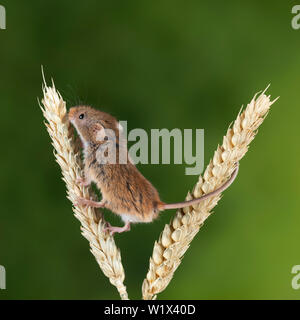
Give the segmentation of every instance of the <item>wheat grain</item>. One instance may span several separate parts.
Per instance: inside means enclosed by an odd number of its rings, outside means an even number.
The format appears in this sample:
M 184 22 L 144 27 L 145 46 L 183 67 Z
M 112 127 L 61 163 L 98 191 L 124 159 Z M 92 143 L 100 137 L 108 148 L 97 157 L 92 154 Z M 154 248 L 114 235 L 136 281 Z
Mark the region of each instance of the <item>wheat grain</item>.
M 152 256 L 150 259 L 149 270 L 143 283 L 142 290 L 143 299 L 147 300 L 156 299 L 156 295 L 164 290 L 172 279 L 175 271 L 180 264 L 183 256 L 199 229 L 212 212 L 211 211 L 217 204 L 222 195 L 217 195 L 201 202 L 196 205 L 178 210 L 174 218 L 165 227 L 159 238 L 155 243 Z M 270 102 L 270 96 L 265 95 L 265 90 L 256 100 L 256 94 L 243 112 L 239 114 L 232 127 L 230 127 L 224 137 L 222 146 L 218 146 L 213 158 L 206 169 L 203 176 L 200 176 L 198 181 L 193 190 L 192 194 L 188 193 L 186 199 L 189 200 L 199 197 L 218 188 L 227 180 L 234 170 L 238 161 L 240 161 L 247 151 L 250 143 L 254 138 L 258 128 L 261 124 L 266 116 L 271 106 L 276 100 Z
M 44 97 L 42 101 L 44 108 L 40 106 L 47 121 L 45 124 L 52 141 L 55 157 L 62 170 L 63 180 L 66 182 L 68 199 L 74 204 L 78 197 L 93 197 L 88 188 L 80 186 L 76 183 L 77 179 L 82 178 L 82 165 L 80 156 L 76 151 L 72 129 L 66 116 L 67 112 L 65 103 L 58 91 L 57 93 L 53 82 L 52 87 L 48 87 L 44 80 L 43 93 Z M 105 222 L 100 211 L 96 211 L 92 208 L 74 206 L 73 209 L 75 216 L 80 222 L 82 235 L 89 241 L 91 251 L 103 272 L 117 289 L 122 299 L 127 300 L 128 296 L 124 283 L 125 275 L 121 260 L 120 252 L 115 243 L 113 237 L 106 232 L 104 232 Z

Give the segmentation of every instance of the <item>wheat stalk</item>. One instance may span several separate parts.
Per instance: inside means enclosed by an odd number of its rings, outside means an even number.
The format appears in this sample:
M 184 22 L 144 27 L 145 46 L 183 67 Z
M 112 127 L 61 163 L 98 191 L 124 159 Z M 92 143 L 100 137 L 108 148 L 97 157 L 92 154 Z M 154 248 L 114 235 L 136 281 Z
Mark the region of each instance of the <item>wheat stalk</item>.
M 52 87 L 48 87 L 44 80 L 43 93 L 44 97 L 42 101 L 44 108 L 40 106 L 47 123 L 45 123 L 48 132 L 52 140 L 52 144 L 55 150 L 54 153 L 56 160 L 61 167 L 63 178 L 67 187 L 67 194 L 73 205 L 78 197 L 93 197 L 88 188 L 80 186 L 76 183 L 77 179 L 82 178 L 82 165 L 79 153 L 77 153 L 72 130 L 66 115 L 67 115 L 66 105 L 61 95 L 57 92 L 53 82 Z M 124 270 L 122 265 L 120 252 L 115 243 L 114 238 L 104 231 L 105 223 L 101 213 L 89 207 L 82 207 L 74 206 L 73 209 L 75 216 L 80 222 L 82 235 L 89 241 L 91 251 L 103 272 L 117 289 L 120 295 L 122 300 L 128 300 L 126 288 L 123 283 L 125 278 Z
M 204 222 L 210 215 L 220 199 L 222 195 L 217 195 L 201 202 L 197 205 L 178 210 L 174 218 L 165 227 L 159 238 L 155 243 L 152 256 L 150 259 L 149 270 L 143 283 L 142 290 L 143 299 L 147 300 L 156 299 L 156 295 L 164 290 L 172 279 L 175 271 L 181 262 L 181 259 L 195 236 Z M 258 128 L 265 118 L 271 106 L 276 100 L 270 102 L 270 96 L 265 95 L 266 90 L 256 99 L 257 93 L 243 112 L 240 112 L 232 127 L 230 127 L 224 137 L 222 146 L 218 146 L 213 158 L 206 169 L 203 176 L 200 176 L 198 181 L 193 190 L 192 194 L 188 193 L 187 200 L 199 197 L 218 188 L 227 180 L 234 170 L 238 161 L 240 161 L 247 151 L 250 143 L 254 138 Z

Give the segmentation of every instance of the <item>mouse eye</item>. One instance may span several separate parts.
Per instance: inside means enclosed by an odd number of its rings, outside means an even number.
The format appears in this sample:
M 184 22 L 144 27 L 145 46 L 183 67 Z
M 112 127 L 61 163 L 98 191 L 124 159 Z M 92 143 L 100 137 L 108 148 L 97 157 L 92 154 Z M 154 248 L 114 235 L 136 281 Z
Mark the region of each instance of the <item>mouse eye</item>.
M 83 119 L 84 118 L 84 114 L 80 114 L 79 117 L 79 119 Z

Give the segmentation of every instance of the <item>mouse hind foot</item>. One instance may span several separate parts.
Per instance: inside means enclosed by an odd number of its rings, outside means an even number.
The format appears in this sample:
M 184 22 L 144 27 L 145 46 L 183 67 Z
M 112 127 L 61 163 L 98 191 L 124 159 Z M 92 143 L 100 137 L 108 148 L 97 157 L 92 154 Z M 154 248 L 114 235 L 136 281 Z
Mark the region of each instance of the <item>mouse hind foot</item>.
M 114 233 L 121 233 L 125 232 L 130 231 L 130 222 L 128 222 L 122 227 L 111 226 L 107 221 L 107 228 L 106 226 L 105 231 L 109 231 L 111 235 L 114 235 Z

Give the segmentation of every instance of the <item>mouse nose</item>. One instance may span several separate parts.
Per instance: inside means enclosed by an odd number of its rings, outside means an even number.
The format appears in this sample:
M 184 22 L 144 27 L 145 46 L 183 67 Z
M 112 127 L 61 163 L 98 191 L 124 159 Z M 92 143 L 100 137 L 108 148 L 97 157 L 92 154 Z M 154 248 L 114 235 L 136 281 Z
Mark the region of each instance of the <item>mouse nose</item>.
M 68 115 L 69 120 L 74 120 L 76 112 L 76 107 L 71 107 L 73 108 L 70 108 Z

